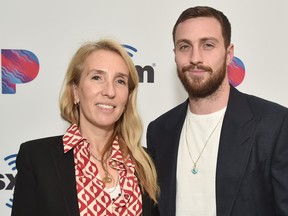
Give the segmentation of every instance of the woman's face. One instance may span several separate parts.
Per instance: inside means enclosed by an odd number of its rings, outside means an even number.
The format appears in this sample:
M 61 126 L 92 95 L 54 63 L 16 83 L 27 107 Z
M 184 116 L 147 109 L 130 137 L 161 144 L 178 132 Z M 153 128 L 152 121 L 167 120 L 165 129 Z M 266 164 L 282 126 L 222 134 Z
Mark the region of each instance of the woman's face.
M 74 93 L 75 101 L 79 102 L 80 120 L 80 129 L 91 128 L 89 129 L 98 128 L 103 129 L 108 131 L 113 130 L 114 124 L 121 116 L 125 108 L 129 95 L 128 85 L 129 71 L 127 66 L 121 56 L 115 52 L 104 50 L 97 50 L 90 54 L 84 62 L 84 69 L 81 75 L 80 81 L 78 86 L 74 86 Z

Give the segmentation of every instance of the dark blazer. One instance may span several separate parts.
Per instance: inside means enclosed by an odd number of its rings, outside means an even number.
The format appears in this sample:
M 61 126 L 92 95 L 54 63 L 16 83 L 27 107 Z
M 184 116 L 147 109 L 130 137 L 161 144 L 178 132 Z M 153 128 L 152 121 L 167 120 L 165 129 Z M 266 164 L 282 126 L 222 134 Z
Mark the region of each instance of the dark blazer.
M 78 200 L 77 195 L 73 151 L 64 154 L 62 136 L 52 137 L 30 141 L 21 145 L 16 161 L 18 173 L 17 173 L 12 212 L 12 216 L 79 216 Z M 143 216 L 158 215 L 152 201 L 145 192 L 142 197 L 143 203 Z
M 225 115 L 223 122 L 220 140 L 216 173 L 216 202 L 217 216 L 288 216 L 288 109 L 274 103 L 252 96 L 244 94 L 240 92 L 231 86 L 229 100 Z M 176 174 L 178 148 L 181 130 L 185 119 L 188 105 L 188 100 L 187 100 L 150 123 L 147 130 L 147 144 L 148 150 L 154 159 L 158 174 L 161 191 L 159 202 L 159 211 L 161 216 L 175 216 Z M 193 199 L 190 204 L 193 205 Z

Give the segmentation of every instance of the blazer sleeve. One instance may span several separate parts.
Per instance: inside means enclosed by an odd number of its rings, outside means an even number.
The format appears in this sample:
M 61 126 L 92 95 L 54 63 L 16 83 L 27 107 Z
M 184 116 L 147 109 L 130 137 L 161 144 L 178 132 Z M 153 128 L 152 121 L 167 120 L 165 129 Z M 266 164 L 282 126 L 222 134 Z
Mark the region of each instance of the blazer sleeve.
M 145 216 L 158 216 L 160 215 L 158 210 L 158 206 L 149 196 L 147 192 L 142 192 L 142 201 L 143 211 L 142 215 Z M 143 148 L 146 152 L 148 154 L 151 156 L 150 153 L 147 148 L 143 146 Z
M 288 115 L 287 113 L 283 121 L 282 126 L 277 139 L 275 148 L 273 154 L 271 168 L 272 180 L 276 209 L 275 207 L 276 215 L 283 216 L 288 216 Z
M 145 216 L 160 216 L 158 209 L 157 204 L 154 203 L 153 200 L 152 201 L 147 193 L 142 194 L 142 200 L 143 210 L 142 215 Z
M 22 216 L 26 215 L 33 216 L 35 215 L 35 211 L 37 204 L 36 193 L 37 195 L 36 186 L 36 180 L 34 176 L 33 177 L 33 172 L 30 161 L 29 162 L 29 157 L 26 152 L 25 145 L 22 144 L 18 153 L 16 161 L 17 173 L 16 177 L 16 181 L 14 190 L 14 194 L 12 212 L 11 216 Z

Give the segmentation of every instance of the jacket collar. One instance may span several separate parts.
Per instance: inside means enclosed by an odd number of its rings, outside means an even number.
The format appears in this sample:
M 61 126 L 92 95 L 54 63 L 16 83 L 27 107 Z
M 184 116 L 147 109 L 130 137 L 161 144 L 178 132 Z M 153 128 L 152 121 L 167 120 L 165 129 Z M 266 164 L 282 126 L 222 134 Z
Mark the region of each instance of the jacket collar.
M 253 116 L 250 106 L 247 100 L 247 96 L 231 86 L 227 108 L 224 117 L 221 131 L 216 172 L 216 197 L 217 215 L 226 216 L 230 214 L 237 195 L 248 160 L 249 154 L 252 147 L 252 135 L 255 130 L 256 120 Z M 171 212 L 175 211 L 176 183 L 176 165 L 180 136 L 185 119 L 189 101 L 188 99 L 170 111 L 171 113 L 170 118 L 166 120 L 165 125 L 167 131 L 165 140 L 166 139 L 169 144 L 165 143 L 162 145 L 169 145 L 169 149 L 157 160 L 163 160 L 167 166 L 166 173 L 164 177 L 170 179 L 165 182 L 163 187 L 170 188 L 167 192 L 169 194 L 164 194 L 159 202 L 160 205 Z M 155 157 L 159 157 L 157 154 Z
M 252 147 L 252 141 L 251 137 L 255 130 L 256 124 L 256 119 L 254 118 L 245 94 L 241 93 L 233 87 L 231 85 L 229 99 L 227 109 L 224 118 L 221 132 L 220 139 L 216 172 L 216 197 L 217 215 L 228 216 L 230 214 L 242 181 Z
M 51 153 L 53 160 L 56 172 L 56 174 L 62 189 L 59 193 L 59 195 L 63 196 L 63 200 L 65 200 L 66 211 L 68 216 L 80 215 L 80 214 L 78 206 L 78 200 L 76 188 L 75 169 L 74 164 L 74 160 L 73 151 L 70 151 L 66 153 L 64 153 L 64 149 L 62 137 L 59 137 L 59 142 L 57 143 L 57 147 L 51 150 Z

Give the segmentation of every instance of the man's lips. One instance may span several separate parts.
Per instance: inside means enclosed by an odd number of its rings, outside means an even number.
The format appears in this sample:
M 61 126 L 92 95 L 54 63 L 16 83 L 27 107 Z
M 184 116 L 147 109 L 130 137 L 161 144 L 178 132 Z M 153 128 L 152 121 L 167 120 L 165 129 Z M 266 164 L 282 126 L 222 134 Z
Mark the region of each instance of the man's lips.
M 197 73 L 201 73 L 206 72 L 208 71 L 197 69 L 192 69 L 190 70 L 186 71 L 188 72 Z

